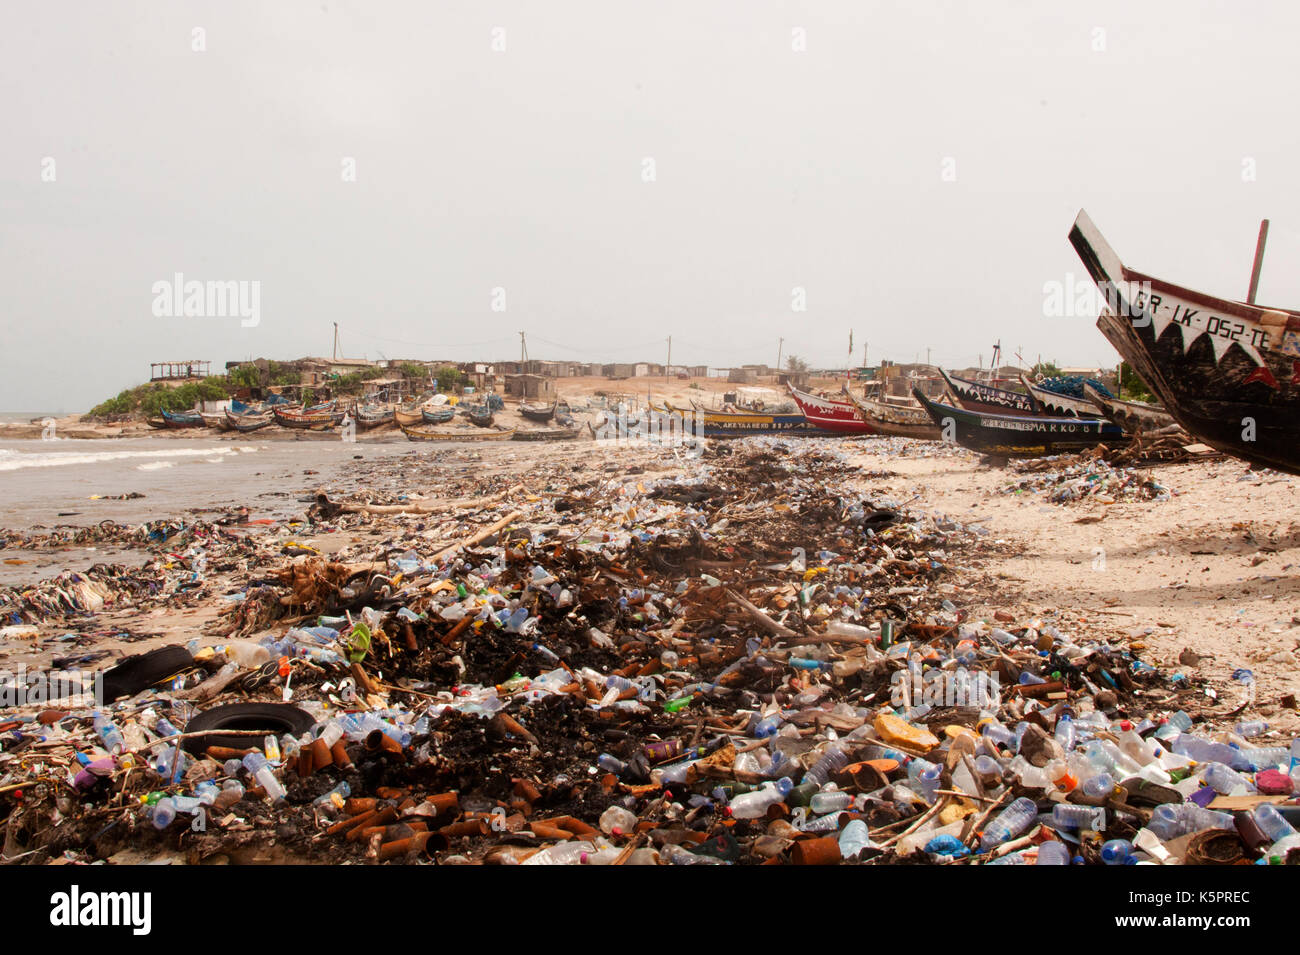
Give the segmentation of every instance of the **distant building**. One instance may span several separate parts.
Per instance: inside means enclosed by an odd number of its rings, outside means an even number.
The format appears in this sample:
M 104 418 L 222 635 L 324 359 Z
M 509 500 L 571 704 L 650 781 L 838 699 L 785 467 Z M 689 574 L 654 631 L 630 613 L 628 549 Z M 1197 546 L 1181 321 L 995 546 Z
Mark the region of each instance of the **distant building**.
M 506 375 L 504 381 L 504 388 L 507 395 L 529 400 L 544 400 L 549 401 L 555 398 L 556 390 L 555 379 L 549 376 L 532 374 L 518 374 L 516 375 Z

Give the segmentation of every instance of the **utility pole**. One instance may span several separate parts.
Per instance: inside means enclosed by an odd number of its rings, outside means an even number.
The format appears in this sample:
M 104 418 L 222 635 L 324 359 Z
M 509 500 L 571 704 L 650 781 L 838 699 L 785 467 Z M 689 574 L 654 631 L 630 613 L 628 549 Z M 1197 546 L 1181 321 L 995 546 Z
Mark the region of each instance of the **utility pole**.
M 521 374 L 526 372 L 527 355 L 526 346 L 526 336 L 524 331 L 520 331 L 521 343 Z
M 668 352 L 667 353 L 667 362 L 665 368 L 665 378 L 668 379 L 671 377 L 671 334 L 667 339 Z
M 338 333 L 338 322 L 333 323 L 334 330 L 333 359 L 337 361 L 338 355 L 339 336 Z
M 931 347 L 927 345 L 927 361 L 926 363 L 928 367 L 931 363 Z
M 864 368 L 868 367 L 867 363 L 868 345 L 864 340 L 863 349 L 863 354 L 862 365 Z
M 777 372 L 779 373 L 781 366 L 784 338 L 779 336 L 778 343 L 778 357 L 776 367 Z

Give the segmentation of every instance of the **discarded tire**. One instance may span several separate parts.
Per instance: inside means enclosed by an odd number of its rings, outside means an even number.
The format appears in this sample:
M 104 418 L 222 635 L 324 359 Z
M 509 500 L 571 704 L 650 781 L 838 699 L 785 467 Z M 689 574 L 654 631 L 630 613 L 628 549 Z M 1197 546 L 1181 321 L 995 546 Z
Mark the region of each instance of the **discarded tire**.
M 187 723 L 184 731 L 188 733 L 212 730 L 209 734 L 184 740 L 184 749 L 193 754 L 202 755 L 211 745 L 239 749 L 262 745 L 260 736 L 218 732 L 222 730 L 257 731 L 264 734 L 274 734 L 277 738 L 287 733 L 295 737 L 301 736 L 314 725 L 315 719 L 309 713 L 295 706 L 279 703 L 236 703 L 216 707 L 201 713 Z
M 189 651 L 184 646 L 167 646 L 149 652 L 125 658 L 117 665 L 104 672 L 103 679 L 103 689 L 105 702 L 133 695 L 196 665 Z

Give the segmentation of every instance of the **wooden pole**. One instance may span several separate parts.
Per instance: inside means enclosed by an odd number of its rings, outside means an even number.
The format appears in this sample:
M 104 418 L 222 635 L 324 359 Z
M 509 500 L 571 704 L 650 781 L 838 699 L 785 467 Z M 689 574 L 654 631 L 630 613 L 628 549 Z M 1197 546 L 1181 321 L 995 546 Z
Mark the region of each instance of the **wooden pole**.
M 1247 300 L 1247 304 L 1254 304 L 1261 272 L 1262 262 L 1269 226 L 1269 219 L 1262 219 L 1260 225 Z

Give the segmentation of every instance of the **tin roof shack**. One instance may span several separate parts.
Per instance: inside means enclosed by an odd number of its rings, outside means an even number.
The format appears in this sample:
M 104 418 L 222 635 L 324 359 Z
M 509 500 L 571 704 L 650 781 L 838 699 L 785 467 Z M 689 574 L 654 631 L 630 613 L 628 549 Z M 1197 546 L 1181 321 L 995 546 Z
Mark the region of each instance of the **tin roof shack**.
M 811 379 L 811 373 L 806 371 L 798 372 L 783 372 L 778 374 L 778 383 L 784 386 L 787 385 L 791 386 L 802 391 L 807 391 L 809 387 Z
M 474 388 L 476 392 L 480 392 L 495 390 L 498 384 L 498 376 L 495 364 L 476 362 L 459 363 L 458 368 L 462 373 L 465 386 Z
M 505 379 L 505 391 L 507 395 L 527 400 L 552 400 L 556 394 L 555 380 L 548 376 L 528 374 L 507 375 Z

